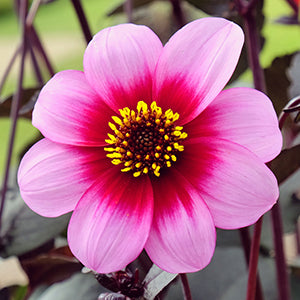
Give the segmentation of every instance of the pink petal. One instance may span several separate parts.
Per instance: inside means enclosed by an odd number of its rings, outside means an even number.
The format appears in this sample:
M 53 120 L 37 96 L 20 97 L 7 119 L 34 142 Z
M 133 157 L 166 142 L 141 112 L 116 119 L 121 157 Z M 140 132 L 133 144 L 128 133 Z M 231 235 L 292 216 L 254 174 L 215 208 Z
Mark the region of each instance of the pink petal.
M 41 92 L 33 112 L 33 125 L 39 129 L 45 137 L 56 142 L 74 145 L 95 146 L 102 146 L 106 144 L 104 140 L 107 138 L 107 133 L 109 129 L 108 122 L 115 113 L 107 106 L 89 85 L 86 80 L 83 72 L 70 70 L 57 73 L 44 87 Z
M 78 259 L 86 266 L 91 269 L 100 273 L 106 273 L 120 270 L 136 258 L 141 252 L 148 237 L 153 213 L 153 196 L 152 189 L 149 178 L 146 175 L 139 178 L 135 178 L 130 174 L 123 174 L 116 168 L 110 168 L 99 180 L 99 181 L 85 193 L 75 209 L 69 224 L 68 235 L 68 239 L 71 250 Z
M 210 213 L 206 205 L 201 198 L 198 191 L 179 173 L 174 169 L 157 180 L 153 181 L 154 199 L 154 215 L 153 222 L 148 240 L 145 246 L 145 248 L 152 261 L 161 268 L 171 273 L 194 272 L 204 268 L 210 261 L 214 252 L 216 237 L 214 224 Z
M 273 206 L 277 199 L 279 194 L 276 178 L 273 174 L 260 159 L 247 149 L 230 141 L 213 138 L 205 137 L 191 140 L 186 145 L 180 161 L 175 165 L 182 173 L 193 185 L 197 187 L 202 197 L 208 206 L 214 220 L 215 226 L 226 229 L 234 229 L 250 225 L 257 221 L 259 217 L 269 210 Z
M 73 210 L 83 194 L 93 183 L 98 176 L 102 169 L 106 169 L 109 162 L 105 157 L 103 149 L 95 148 L 85 148 L 70 146 L 54 143 L 47 139 L 43 139 L 35 144 L 25 155 L 21 162 L 18 173 L 18 181 L 22 198 L 32 210 L 43 216 L 50 217 L 55 217 L 66 213 Z
M 170 108 L 175 112 L 180 113 L 180 119 L 183 124 L 193 119 L 218 95 L 232 75 L 239 58 L 244 39 L 242 29 L 233 23 L 221 18 L 204 18 L 190 23 L 174 34 L 165 46 L 157 66 L 154 81 L 154 98 L 165 110 Z
M 207 136 L 220 138 L 229 140 L 242 145 L 247 148 L 258 156 L 265 162 L 269 161 L 279 154 L 282 144 L 282 137 L 278 125 L 278 121 L 271 102 L 267 96 L 257 90 L 246 88 L 235 88 L 222 91 L 210 105 L 193 121 L 185 126 L 185 130 L 187 131 L 190 138 Z
M 96 34 L 93 39 L 89 44 L 84 55 L 84 70 L 88 80 L 91 85 L 111 108 L 115 110 L 126 107 L 135 108 L 138 101 L 142 100 L 150 103 L 152 96 L 152 79 L 155 67 L 159 56 L 162 50 L 162 45 L 158 37 L 147 27 L 131 24 L 122 24 L 120 25 L 105 29 Z

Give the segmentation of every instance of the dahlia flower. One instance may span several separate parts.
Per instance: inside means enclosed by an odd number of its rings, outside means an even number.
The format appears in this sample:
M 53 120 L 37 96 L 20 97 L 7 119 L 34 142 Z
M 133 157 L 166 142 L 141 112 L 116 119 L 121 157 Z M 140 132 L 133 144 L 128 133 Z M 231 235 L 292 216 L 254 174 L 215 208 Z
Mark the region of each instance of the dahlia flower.
M 248 88 L 233 88 L 222 91 L 232 74 L 238 61 L 244 38 L 240 27 L 222 18 L 205 18 L 190 23 L 174 34 L 165 46 L 148 27 L 129 24 L 123 24 L 105 29 L 96 34 L 85 51 L 83 65 L 84 71 L 70 70 L 59 72 L 42 89 L 33 112 L 33 125 L 39 129 L 45 138 L 35 144 L 22 159 L 18 174 L 18 179 L 22 197 L 29 207 L 40 215 L 54 217 L 73 211 L 68 228 L 68 243 L 73 254 L 87 267 L 101 273 L 116 271 L 123 268 L 132 261 L 145 249 L 152 261 L 161 268 L 172 273 L 198 271 L 206 266 L 213 256 L 216 240 L 216 228 L 235 229 L 253 224 L 263 214 L 271 208 L 278 198 L 278 187 L 275 177 L 265 164 L 279 153 L 282 141 L 275 113 L 270 100 L 259 91 Z

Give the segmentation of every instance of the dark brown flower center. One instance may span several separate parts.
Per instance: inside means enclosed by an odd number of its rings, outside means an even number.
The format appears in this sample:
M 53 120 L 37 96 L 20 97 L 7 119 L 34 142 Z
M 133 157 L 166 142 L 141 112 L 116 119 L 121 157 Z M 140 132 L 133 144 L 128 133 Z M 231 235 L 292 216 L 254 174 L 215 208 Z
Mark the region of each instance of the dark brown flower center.
M 123 119 L 116 116 L 112 117 L 114 123 L 108 122 L 114 134 L 108 134 L 109 139 L 105 140 L 110 146 L 103 149 L 108 152 L 107 157 L 111 158 L 114 165 L 123 164 L 124 168 L 120 171 L 125 172 L 132 171 L 135 178 L 143 174 L 153 174 L 158 177 L 160 176 L 160 170 L 164 167 L 171 167 L 173 163 L 177 161 L 177 155 L 185 149 L 181 142 L 187 137 L 187 133 L 182 132 L 183 127 L 179 126 L 175 126 L 175 122 L 179 119 L 179 114 L 174 112 L 170 109 L 163 113 L 161 108 L 157 106 L 155 101 L 151 103 L 150 107 L 143 101 L 139 101 L 137 105 L 137 112 L 126 107 L 120 110 L 120 114 Z

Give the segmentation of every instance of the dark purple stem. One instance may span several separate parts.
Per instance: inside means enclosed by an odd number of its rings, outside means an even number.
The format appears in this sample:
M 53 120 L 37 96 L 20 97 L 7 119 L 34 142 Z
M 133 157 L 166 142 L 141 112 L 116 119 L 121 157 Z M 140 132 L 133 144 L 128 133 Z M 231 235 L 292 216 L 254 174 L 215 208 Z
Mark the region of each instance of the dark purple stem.
M 259 255 L 260 243 L 260 238 L 261 234 L 263 217 L 261 217 L 255 224 L 253 237 L 251 245 L 251 250 L 249 264 L 249 272 L 247 290 L 247 300 L 255 300 L 257 279 L 257 272 Z
M 181 4 L 181 0 L 170 0 L 173 8 L 173 13 L 175 17 L 179 28 L 183 27 L 186 23 L 186 21 L 182 8 Z
M 23 82 L 24 68 L 26 53 L 26 35 L 25 24 L 28 2 L 24 0 L 20 2 L 19 13 L 20 22 L 22 29 L 21 57 L 20 70 L 18 79 L 17 90 L 13 97 L 11 109 L 11 120 L 12 120 L 10 133 L 8 150 L 4 176 L 2 184 L 1 196 L 0 213 L 0 230 L 1 228 L 1 224 L 3 212 L 4 208 L 8 182 L 10 167 L 15 137 L 16 127 L 18 116 L 18 111 L 21 98 L 22 94 L 22 88 Z
M 53 76 L 54 76 L 55 72 L 51 64 L 45 51 L 37 33 L 33 25 L 28 29 L 28 32 L 31 44 L 35 46 L 42 57 L 48 70 L 50 75 Z
M 87 19 L 83 10 L 80 0 L 73 0 L 71 1 L 73 5 L 80 23 L 87 45 L 91 40 L 92 38 L 92 35 L 88 24 Z
M 126 0 L 124 4 L 124 9 L 126 13 L 128 22 L 131 23 L 133 22 L 133 11 L 132 0 Z
M 273 207 L 271 211 L 272 223 L 274 241 L 275 251 L 276 264 L 277 278 L 277 282 L 279 294 L 279 300 L 290 300 L 290 288 L 289 283 L 286 263 L 285 259 L 282 236 L 283 238 L 283 230 L 281 214 L 279 201 L 278 201 Z
M 256 22 L 255 17 L 255 11 L 256 10 L 252 9 L 247 11 L 244 15 L 244 27 L 246 38 L 247 51 L 249 64 L 253 74 L 254 85 L 256 89 L 261 91 L 265 93 L 266 89 L 263 69 L 261 67 L 259 60 L 259 36 L 257 30 Z
M 184 300 L 192 300 L 191 292 L 188 281 L 187 275 L 185 273 L 181 273 L 180 275 L 179 273 L 183 289 L 184 296 Z
M 0 95 L 6 80 L 13 65 L 16 59 L 20 52 L 22 47 L 20 46 L 18 46 L 13 55 L 5 71 L 2 79 L 0 83 Z
M 36 78 L 40 86 L 42 86 L 44 83 L 40 68 L 39 68 L 37 60 L 34 52 L 33 49 L 32 44 L 31 46 L 29 42 L 28 45 L 28 47 L 30 52 L 31 58 L 32 63 L 34 71 L 35 71 Z
M 299 9 L 297 5 L 294 1 L 295 0 L 286 0 L 287 3 L 291 6 L 295 13 L 296 14 L 298 14 Z
M 240 237 L 242 242 L 244 253 L 247 265 L 249 267 L 250 258 L 251 248 L 251 240 L 249 231 L 249 227 L 244 227 L 246 228 L 242 228 L 238 231 L 240 232 Z M 256 290 L 255 299 L 258 300 L 262 300 L 264 299 L 263 294 L 262 287 L 260 279 L 259 274 L 257 274 Z

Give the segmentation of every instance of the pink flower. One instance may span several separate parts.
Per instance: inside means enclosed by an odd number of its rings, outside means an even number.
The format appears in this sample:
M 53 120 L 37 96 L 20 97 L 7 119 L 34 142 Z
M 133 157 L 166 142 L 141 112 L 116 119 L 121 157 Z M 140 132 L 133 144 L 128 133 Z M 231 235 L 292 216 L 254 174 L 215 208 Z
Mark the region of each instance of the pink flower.
M 193 272 L 204 268 L 210 261 L 214 252 L 216 239 L 215 227 L 233 229 L 250 225 L 273 206 L 278 196 L 278 189 L 275 177 L 265 164 L 280 152 L 282 142 L 276 116 L 270 101 L 264 94 L 250 88 L 235 88 L 222 91 L 232 74 L 237 63 L 244 39 L 242 31 L 237 25 L 220 18 L 206 18 L 190 23 L 173 35 L 169 42 L 163 47 L 158 37 L 148 27 L 126 24 L 105 29 L 97 33 L 86 49 L 83 62 L 84 72 L 71 70 L 58 73 L 42 89 L 33 113 L 33 123 L 45 137 L 31 148 L 24 157 L 19 168 L 18 178 L 22 197 L 31 209 L 44 216 L 53 217 L 73 211 L 68 230 L 68 242 L 73 253 L 84 265 L 100 273 L 112 272 L 123 268 L 137 257 L 144 248 L 154 263 L 168 272 Z

